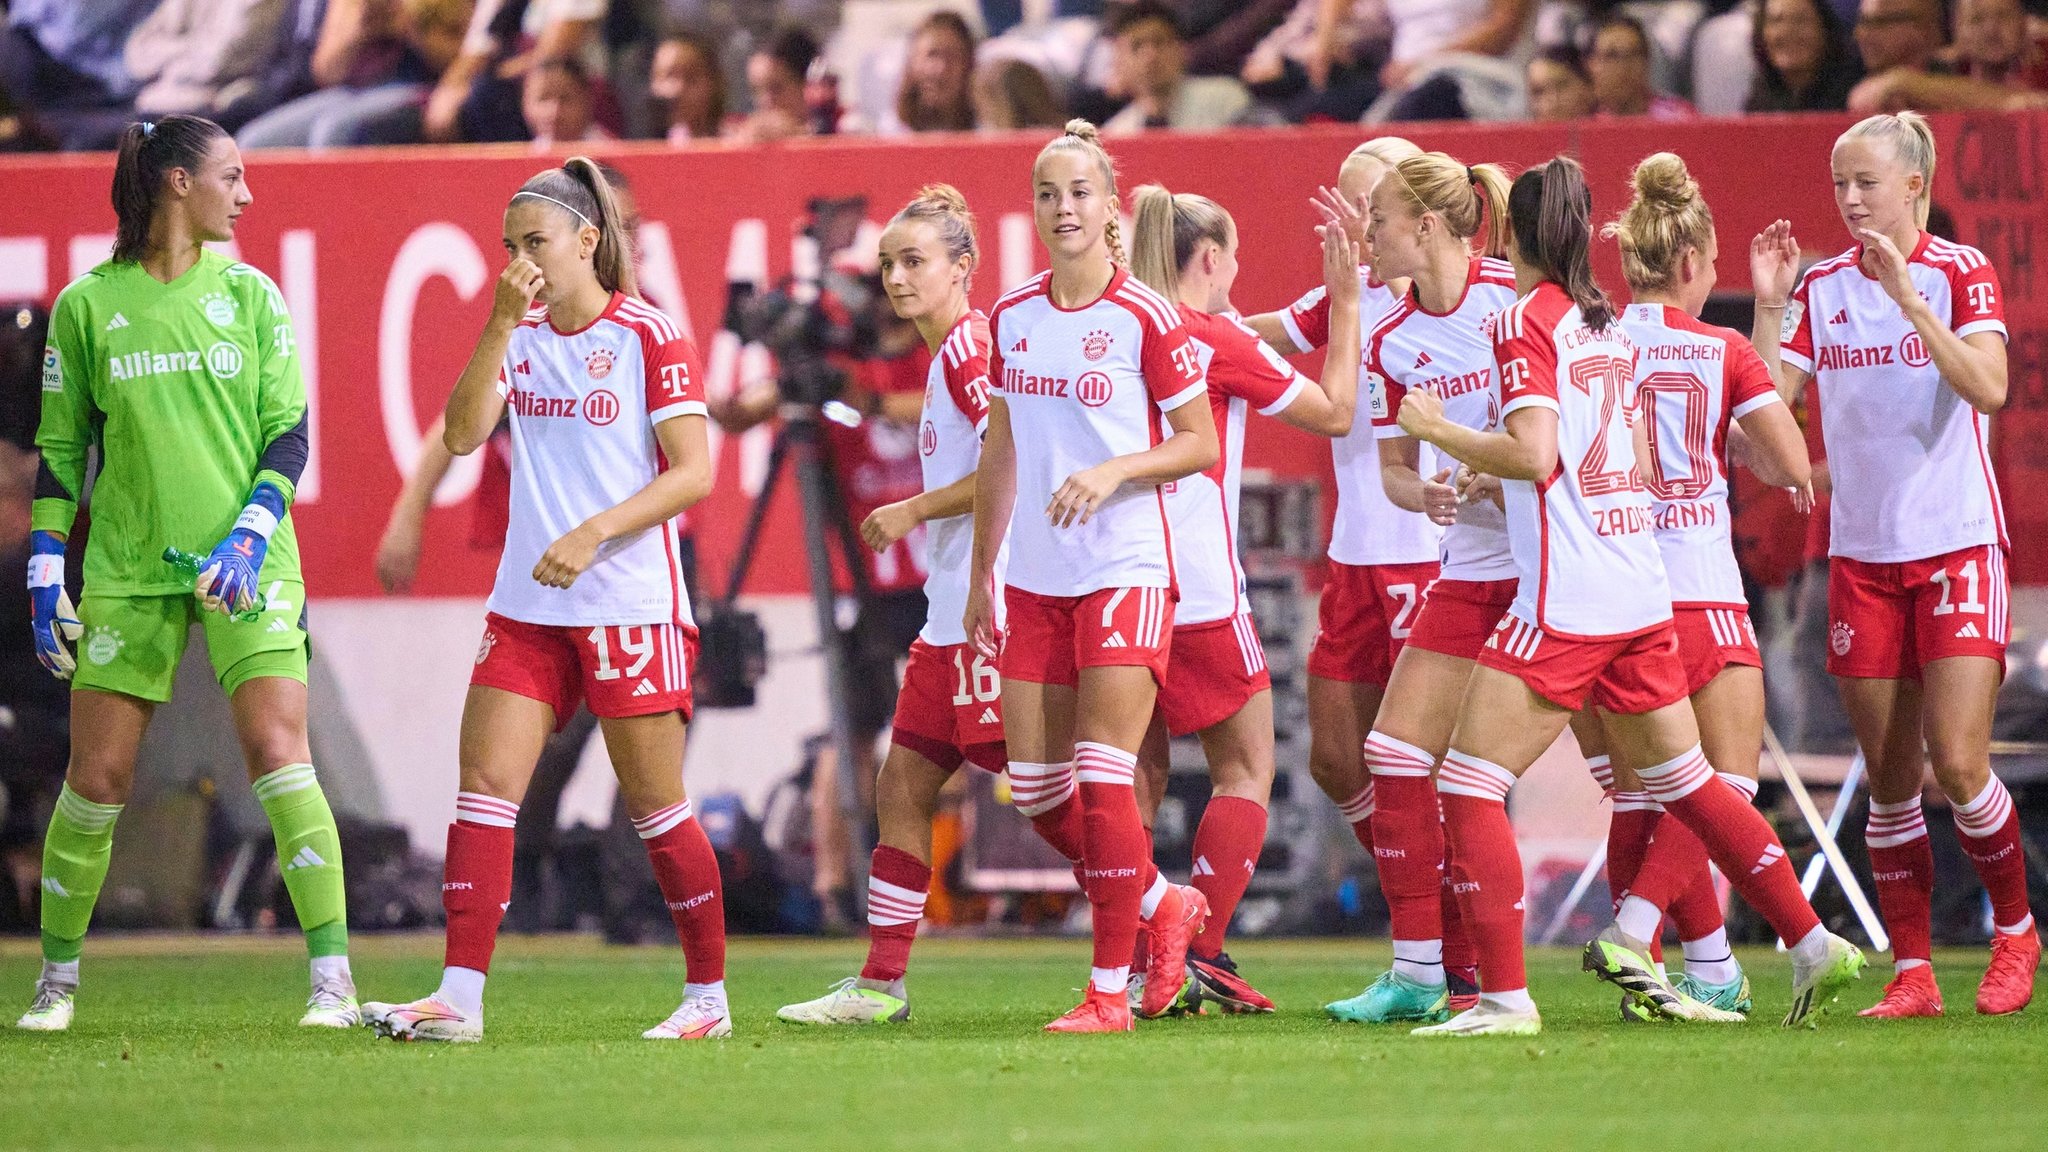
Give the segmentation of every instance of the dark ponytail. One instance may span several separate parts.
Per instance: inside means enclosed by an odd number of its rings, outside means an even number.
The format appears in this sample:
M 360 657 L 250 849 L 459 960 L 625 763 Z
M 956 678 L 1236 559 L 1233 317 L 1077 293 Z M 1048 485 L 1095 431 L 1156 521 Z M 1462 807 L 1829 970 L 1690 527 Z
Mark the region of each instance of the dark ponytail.
M 200 117 L 173 113 L 153 122 L 139 122 L 128 125 L 121 136 L 110 198 L 118 221 L 113 260 L 135 263 L 143 258 L 166 175 L 179 167 L 195 174 L 216 140 L 229 135 L 219 124 Z
M 601 165 L 588 157 L 578 156 L 569 158 L 561 167 L 544 170 L 526 181 L 515 196 L 530 195 L 551 202 L 574 216 L 577 227 L 594 226 L 600 234 L 592 262 L 599 284 L 608 291 L 638 296 L 634 271 L 631 226 Z
M 1613 305 L 1597 283 L 1591 270 L 1592 211 L 1590 191 L 1580 164 L 1568 157 L 1562 156 L 1523 172 L 1513 183 L 1508 200 L 1513 237 L 1524 263 L 1539 270 L 1545 278 L 1561 286 L 1581 310 L 1586 326 L 1596 331 L 1604 329 L 1616 318 Z

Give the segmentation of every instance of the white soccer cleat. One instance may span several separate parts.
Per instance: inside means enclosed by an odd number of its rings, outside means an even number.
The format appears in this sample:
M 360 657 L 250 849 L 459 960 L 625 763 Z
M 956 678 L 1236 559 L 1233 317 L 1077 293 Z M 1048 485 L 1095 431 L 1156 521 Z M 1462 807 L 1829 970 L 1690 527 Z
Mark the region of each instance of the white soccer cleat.
M 473 1043 L 482 1040 L 483 1023 L 480 1012 L 474 1019 L 433 995 L 425 998 L 404 1004 L 369 1003 L 362 1006 L 362 1017 L 381 1035 L 394 1040 L 460 1043 Z
M 785 1006 L 777 1010 L 777 1018 L 790 1023 L 819 1025 L 854 1025 L 903 1022 L 910 1018 L 910 1009 L 900 980 L 885 989 L 865 987 L 858 977 L 848 977 L 834 984 L 828 993 L 815 999 Z
M 1483 1001 L 1477 1006 L 1457 1014 L 1447 1021 L 1414 1029 L 1411 1035 L 1433 1037 L 1504 1036 L 1532 1036 L 1541 1033 L 1541 1015 L 1533 1009 L 1524 1012 L 1500 1007 Z
M 307 1003 L 307 1010 L 299 1021 L 300 1027 L 320 1027 L 340 1029 L 352 1028 L 364 1022 L 363 1014 L 356 999 L 352 979 L 342 978 L 321 980 L 315 985 Z
M 642 1033 L 643 1038 L 657 1040 L 692 1040 L 729 1038 L 732 1032 L 729 1009 L 723 1000 L 707 996 L 688 996 L 668 1019 Z
M 74 1012 L 73 987 L 39 980 L 31 1007 L 17 1022 L 18 1029 L 46 1032 L 59 1032 L 68 1030 L 72 1021 Z
M 1795 950 L 1793 957 L 1794 982 L 1792 1006 L 1782 1023 L 1788 1028 L 1806 1023 L 1833 1003 L 1848 984 L 1860 978 L 1868 962 L 1859 948 L 1841 937 L 1827 933 L 1824 953 L 1812 964 L 1803 963 Z
M 1129 1006 L 1132 1012 L 1136 1013 L 1140 1011 L 1147 981 L 1147 972 L 1134 972 L 1129 975 L 1126 992 Z

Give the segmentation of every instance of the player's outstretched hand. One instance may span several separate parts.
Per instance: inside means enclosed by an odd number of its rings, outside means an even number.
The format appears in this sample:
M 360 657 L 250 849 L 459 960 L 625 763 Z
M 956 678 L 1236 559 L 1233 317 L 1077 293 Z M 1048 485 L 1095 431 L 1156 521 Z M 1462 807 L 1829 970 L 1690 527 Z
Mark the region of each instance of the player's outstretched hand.
M 1046 514 L 1053 527 L 1063 528 L 1076 524 L 1086 524 L 1098 508 L 1122 484 L 1123 476 L 1117 461 L 1113 459 L 1073 474 L 1056 490 L 1046 509 Z
M 1753 238 L 1750 251 L 1752 283 L 1758 305 L 1775 308 L 1785 306 L 1796 285 L 1800 251 L 1788 220 L 1778 219 Z
M 1324 280 L 1329 301 L 1333 307 L 1355 308 L 1359 294 L 1358 277 L 1358 250 L 1343 227 L 1333 223 L 1319 226 L 1317 230 L 1322 242 Z
M 258 603 L 257 591 L 259 574 L 267 552 L 267 539 L 248 528 L 237 528 L 211 551 L 195 582 L 194 592 L 204 609 L 232 616 L 247 611 Z
M 31 532 L 31 551 L 27 571 L 27 582 L 30 595 L 33 636 L 37 659 L 52 675 L 61 680 L 69 680 L 75 670 L 75 658 L 70 647 L 82 634 L 82 626 L 65 586 L 65 542 L 50 531 Z
M 586 523 L 564 535 L 551 544 L 534 567 L 532 574 L 535 581 L 547 587 L 567 589 L 594 563 L 597 551 L 604 541 L 601 533 Z
M 514 257 L 498 280 L 494 297 L 493 319 L 503 322 L 516 323 L 525 315 L 543 284 L 543 277 L 537 265 L 524 257 Z
M 882 553 L 907 536 L 920 522 L 910 506 L 911 501 L 905 500 L 882 506 L 868 515 L 861 524 L 859 530 L 863 542 L 876 553 Z

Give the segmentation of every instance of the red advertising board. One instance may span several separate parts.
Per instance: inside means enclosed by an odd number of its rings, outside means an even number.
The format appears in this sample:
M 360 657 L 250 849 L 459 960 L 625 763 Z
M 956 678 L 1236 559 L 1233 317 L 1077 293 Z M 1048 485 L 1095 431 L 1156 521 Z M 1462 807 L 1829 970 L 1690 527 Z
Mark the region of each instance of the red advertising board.
M 312 584 L 325 597 L 375 594 L 371 559 L 389 506 L 488 311 L 492 282 L 504 259 L 498 232 L 506 197 L 548 158 L 510 147 L 252 155 L 249 166 L 255 202 L 240 224 L 238 254 L 275 276 L 302 330 L 314 409 L 315 456 L 297 511 Z M 981 306 L 1044 263 L 1030 226 L 1029 166 L 1041 138 L 949 138 L 911 141 L 804 141 L 759 148 L 674 151 L 658 145 L 610 145 L 602 153 L 631 177 L 645 222 L 643 282 L 652 298 L 686 322 L 705 351 L 714 390 L 763 371 L 762 361 L 716 333 L 729 278 L 777 277 L 791 268 L 794 229 L 810 197 L 864 195 L 876 226 L 927 181 L 957 185 L 978 214 L 985 257 L 973 294 Z M 1746 238 L 1778 216 L 1791 220 L 1808 252 L 1827 255 L 1849 244 L 1832 206 L 1826 155 L 1845 118 L 1821 116 L 1663 124 L 1410 126 L 1407 133 L 1423 146 L 1518 168 L 1568 150 L 1586 162 L 1602 217 L 1622 206 L 1632 163 L 1660 147 L 1680 151 L 1704 185 L 1722 233 L 1721 285 L 1735 291 L 1747 286 Z M 2048 235 L 2048 201 L 2042 194 L 2048 115 L 1936 118 L 1943 158 L 1936 198 L 1956 216 L 1959 239 L 1984 248 L 2005 281 L 2012 332 L 2012 400 L 1996 422 L 1995 457 L 2008 494 L 2038 490 L 2048 477 L 2048 287 L 2031 262 L 2034 237 Z M 1358 128 L 1328 127 L 1192 136 L 1165 133 L 1113 144 L 1125 193 L 1146 180 L 1213 196 L 1232 211 L 1241 232 L 1243 270 L 1233 300 L 1246 313 L 1284 306 L 1320 275 L 1309 196 L 1363 136 Z M 66 281 L 105 256 L 112 231 L 109 156 L 0 158 L 0 299 L 51 298 Z M 450 542 L 431 550 L 416 588 L 426 595 L 478 595 L 487 588 L 493 557 L 465 548 L 474 471 L 458 471 L 429 522 L 429 534 Z M 759 435 L 718 441 L 719 488 L 693 518 L 710 572 L 723 568 L 767 450 Z M 757 591 L 799 591 L 803 568 L 792 493 L 783 487 L 752 580 Z M 1247 463 L 1285 474 L 1328 477 L 1329 453 L 1316 439 L 1261 420 L 1250 435 Z M 2048 584 L 2048 504 L 2010 498 L 2018 580 Z M 1617 254 L 1602 244 L 1597 268 L 1609 290 L 1621 289 Z

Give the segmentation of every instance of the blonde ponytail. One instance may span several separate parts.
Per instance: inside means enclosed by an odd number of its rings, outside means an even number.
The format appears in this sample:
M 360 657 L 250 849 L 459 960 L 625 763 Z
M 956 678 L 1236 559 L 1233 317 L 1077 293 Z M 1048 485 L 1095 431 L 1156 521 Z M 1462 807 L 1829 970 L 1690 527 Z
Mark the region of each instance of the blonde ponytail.
M 525 196 L 544 201 L 572 217 L 578 227 L 592 227 L 598 231 L 598 242 L 592 258 L 595 275 L 604 290 L 638 296 L 634 270 L 631 222 L 625 216 L 613 186 L 598 163 L 586 156 L 570 157 L 560 168 L 548 168 L 528 179 L 514 195 L 513 200 Z
M 1504 258 L 1511 233 L 1505 208 L 1509 185 L 1505 170 L 1494 164 L 1467 166 L 1443 152 L 1415 154 L 1395 163 L 1390 171 L 1400 178 L 1396 188 L 1417 212 L 1435 212 L 1452 235 L 1462 240 L 1481 237 L 1481 255 Z
M 1228 246 L 1234 225 L 1227 211 L 1208 197 L 1195 194 L 1174 194 L 1159 184 L 1146 184 L 1137 189 L 1134 198 L 1134 247 L 1131 273 L 1170 302 L 1179 302 L 1180 271 L 1186 268 L 1203 239 L 1223 247 Z
M 1931 197 L 1937 159 L 1936 144 L 1931 126 L 1921 114 L 1907 109 L 1896 114 L 1882 113 L 1869 116 L 1847 129 L 1837 140 L 1837 145 L 1853 137 L 1866 137 L 1891 143 L 1899 163 L 1920 174 L 1923 182 L 1916 201 L 1916 226 L 1925 230 L 1931 210 Z

